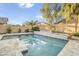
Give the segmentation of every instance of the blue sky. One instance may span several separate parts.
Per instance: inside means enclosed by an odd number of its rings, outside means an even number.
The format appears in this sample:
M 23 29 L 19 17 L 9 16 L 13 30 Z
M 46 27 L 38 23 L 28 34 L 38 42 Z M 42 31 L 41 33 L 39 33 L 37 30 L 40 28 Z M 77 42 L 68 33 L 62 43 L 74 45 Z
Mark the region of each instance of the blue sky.
M 0 4 L 0 17 L 8 17 L 9 21 L 9 23 L 14 24 L 21 24 L 26 21 L 35 20 L 39 20 L 37 21 L 41 22 L 45 21 L 42 17 L 40 10 L 42 8 L 43 4 L 38 4 L 40 3 L 35 4 L 31 4 L 21 3 L 15 3 L 17 4 L 13 3 L 8 3 L 4 4 Z

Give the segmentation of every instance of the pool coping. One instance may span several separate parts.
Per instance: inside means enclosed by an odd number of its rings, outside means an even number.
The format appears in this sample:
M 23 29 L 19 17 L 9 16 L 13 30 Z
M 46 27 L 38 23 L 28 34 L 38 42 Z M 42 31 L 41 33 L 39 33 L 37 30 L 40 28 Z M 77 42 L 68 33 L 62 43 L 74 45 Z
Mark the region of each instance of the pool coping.
M 13 36 L 17 35 L 15 36 L 19 35 L 23 35 L 32 34 L 36 34 L 40 35 L 47 36 L 60 39 L 67 40 L 68 40 L 68 35 L 67 34 L 59 33 L 54 33 L 48 32 L 50 33 L 46 32 L 43 32 L 43 33 L 40 31 L 36 31 L 34 32 L 21 33 L 16 33 L 4 34 L 1 35 L 0 40 L 5 36 L 12 36 L 13 34 Z
M 47 36 L 60 39 L 64 40 L 68 40 L 68 35 L 63 33 L 54 33 L 48 32 L 50 33 L 46 32 L 41 33 L 43 32 L 34 32 L 34 34 L 43 35 L 43 36 Z
M 6 36 L 13 36 L 22 35 L 33 34 L 33 32 L 30 32 L 26 33 L 10 33 L 2 34 L 0 35 L 0 39 L 1 41 L 3 37 Z

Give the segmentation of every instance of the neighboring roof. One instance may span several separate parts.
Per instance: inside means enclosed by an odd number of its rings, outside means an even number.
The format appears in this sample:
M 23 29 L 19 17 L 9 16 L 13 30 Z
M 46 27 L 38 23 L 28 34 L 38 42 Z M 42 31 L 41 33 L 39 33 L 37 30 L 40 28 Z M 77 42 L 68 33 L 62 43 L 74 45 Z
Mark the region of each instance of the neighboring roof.
M 4 17 L 0 17 L 0 23 L 7 23 L 8 22 L 8 18 Z

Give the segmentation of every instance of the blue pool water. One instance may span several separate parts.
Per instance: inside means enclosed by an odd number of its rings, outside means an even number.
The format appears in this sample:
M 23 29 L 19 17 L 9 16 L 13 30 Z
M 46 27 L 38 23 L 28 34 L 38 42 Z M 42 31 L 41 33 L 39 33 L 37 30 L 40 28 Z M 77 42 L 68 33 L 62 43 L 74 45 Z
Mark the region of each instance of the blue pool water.
M 54 56 L 58 55 L 58 54 L 63 48 L 66 44 L 68 42 L 66 40 L 58 39 L 50 37 L 39 35 L 25 35 L 27 36 L 23 36 L 22 35 L 21 40 L 25 42 L 26 46 L 28 43 L 29 47 L 28 52 L 23 53 L 23 55 L 24 55 L 27 56 L 25 55 L 30 56 Z

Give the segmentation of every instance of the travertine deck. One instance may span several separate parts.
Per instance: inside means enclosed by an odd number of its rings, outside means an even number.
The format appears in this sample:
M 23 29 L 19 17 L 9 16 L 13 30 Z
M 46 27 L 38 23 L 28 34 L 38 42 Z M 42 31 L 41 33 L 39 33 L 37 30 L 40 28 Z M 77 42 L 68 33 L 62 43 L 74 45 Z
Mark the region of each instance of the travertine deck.
M 21 52 L 29 49 L 27 47 L 25 44 L 25 43 L 18 39 L 20 38 L 17 37 L 11 38 L 9 39 L 1 40 L 3 37 L 3 36 L 12 35 L 25 35 L 30 33 L 19 33 L 21 34 L 17 33 L 14 33 L 10 34 L 6 34 L 0 35 L 0 52 L 0 56 L 22 56 L 22 53 Z
M 2 39 L 3 35 L 0 35 L 0 41 Z
M 0 40 L 0 56 L 7 56 L 8 55 L 8 56 L 17 56 L 18 55 L 18 56 L 22 56 L 21 51 L 23 51 L 23 50 L 27 50 L 27 47 L 26 48 L 23 42 L 19 41 L 19 39 L 11 39 L 10 41 L 8 38 L 7 40 Z M 79 56 L 79 40 L 69 40 L 69 42 L 66 44 L 66 46 L 62 49 L 62 51 L 58 54 L 58 56 Z M 50 34 L 51 33 L 37 32 L 37 34 L 47 35 L 47 36 L 56 37 L 57 38 L 56 36 L 57 36 L 58 34 L 57 34 L 55 36 L 53 34 Z M 67 37 L 66 36 L 63 36 L 64 39 L 67 39 Z M 0 39 L 3 37 L 3 35 L 0 36 Z M 62 38 L 62 34 L 60 36 L 61 36 L 60 38 Z M 36 32 L 35 32 L 36 33 Z M 59 38 L 59 37 L 58 37 Z
M 79 56 L 79 40 L 69 40 L 69 42 L 67 44 L 59 54 L 58 56 Z
M 57 33 L 47 32 L 37 31 L 33 33 L 36 34 L 43 35 L 47 36 L 60 39 L 67 40 L 68 40 L 67 34 L 61 33 Z
M 1 40 L 0 41 L 0 56 L 22 56 L 22 53 L 21 52 L 25 50 L 27 50 L 27 48 L 24 43 L 17 38 L 16 39 L 12 38 L 14 39 Z

